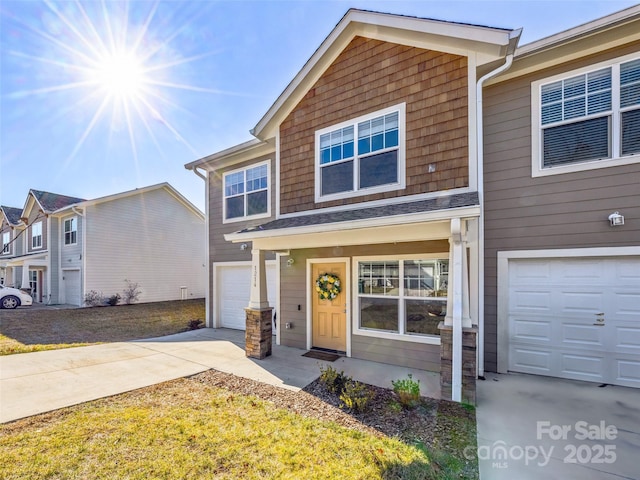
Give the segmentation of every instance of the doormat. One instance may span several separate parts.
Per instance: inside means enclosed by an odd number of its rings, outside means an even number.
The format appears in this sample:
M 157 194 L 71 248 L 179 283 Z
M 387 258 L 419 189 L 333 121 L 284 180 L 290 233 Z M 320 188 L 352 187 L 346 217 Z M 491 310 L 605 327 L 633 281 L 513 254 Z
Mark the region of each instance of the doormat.
M 312 350 L 303 354 L 302 356 L 319 360 L 327 361 L 332 362 L 340 358 L 340 355 L 335 354 L 321 351 Z

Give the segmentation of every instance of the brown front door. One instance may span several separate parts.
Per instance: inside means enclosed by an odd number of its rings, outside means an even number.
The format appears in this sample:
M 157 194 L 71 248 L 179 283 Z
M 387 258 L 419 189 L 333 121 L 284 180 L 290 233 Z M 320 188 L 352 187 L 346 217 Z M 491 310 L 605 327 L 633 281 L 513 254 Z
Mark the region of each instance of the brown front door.
M 346 323 L 347 293 L 346 263 L 323 263 L 321 264 L 312 264 L 312 277 L 311 281 L 312 297 L 312 347 L 346 352 L 346 338 L 347 332 Z M 321 300 L 316 290 L 316 279 L 323 273 L 330 273 L 340 278 L 342 290 L 334 300 Z

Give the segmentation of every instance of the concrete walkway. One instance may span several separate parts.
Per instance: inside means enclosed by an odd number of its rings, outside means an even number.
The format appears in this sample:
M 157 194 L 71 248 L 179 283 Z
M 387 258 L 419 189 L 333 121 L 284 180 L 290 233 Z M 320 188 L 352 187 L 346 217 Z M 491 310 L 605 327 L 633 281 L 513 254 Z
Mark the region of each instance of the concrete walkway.
M 329 363 L 301 356 L 304 350 L 274 345 L 272 356 L 263 360 L 247 359 L 244 350 L 244 332 L 222 329 L 210 329 L 206 328 L 160 338 L 5 356 L 0 357 L 0 422 L 4 423 L 29 416 L 132 390 L 213 369 L 293 390 L 300 390 L 319 376 L 319 366 Z M 409 372 L 421 382 L 421 395 L 439 398 L 439 375 L 435 373 L 341 357 L 330 365 L 358 380 L 390 389 L 392 380 L 406 377 Z
M 600 387 L 597 383 L 582 382 L 522 374 L 486 374 L 486 381 L 478 381 L 478 440 L 481 480 L 538 480 L 564 480 L 569 479 L 592 480 L 640 480 L 640 390 L 615 386 Z

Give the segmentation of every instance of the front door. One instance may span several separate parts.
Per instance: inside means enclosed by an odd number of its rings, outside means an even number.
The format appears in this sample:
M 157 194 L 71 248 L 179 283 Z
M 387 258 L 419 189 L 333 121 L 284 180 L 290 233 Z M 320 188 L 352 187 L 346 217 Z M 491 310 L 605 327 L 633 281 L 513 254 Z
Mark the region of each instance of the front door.
M 313 263 L 312 270 L 311 288 L 312 292 L 312 347 L 342 352 L 346 352 L 347 324 L 346 326 L 347 293 L 346 263 Z M 316 289 L 316 280 L 325 273 L 330 274 L 341 281 L 341 291 L 333 300 L 327 299 L 321 299 Z

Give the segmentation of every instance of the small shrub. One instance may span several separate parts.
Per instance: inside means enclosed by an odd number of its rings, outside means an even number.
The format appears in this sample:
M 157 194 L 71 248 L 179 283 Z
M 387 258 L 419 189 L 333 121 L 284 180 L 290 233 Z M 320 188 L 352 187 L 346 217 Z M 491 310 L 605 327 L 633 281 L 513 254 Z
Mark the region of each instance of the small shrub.
M 343 390 L 339 397 L 342 403 L 349 409 L 356 412 L 363 412 L 373 395 L 372 393 L 366 385 L 359 382 L 349 379 L 345 382 Z
M 111 306 L 114 306 L 118 304 L 121 298 L 119 294 L 115 294 L 115 295 L 110 296 L 106 301 L 107 304 Z
M 201 326 L 203 323 L 203 321 L 199 319 L 193 319 L 195 320 L 191 320 L 188 322 L 188 326 L 189 330 L 195 330 L 201 328 Z
M 138 300 L 141 293 L 141 290 L 137 282 L 133 282 L 125 278 L 126 287 L 123 291 L 123 297 L 122 297 L 124 301 L 127 305 L 135 303 Z
M 413 407 L 418 403 L 420 396 L 420 382 L 412 379 L 412 374 L 408 374 L 408 378 L 392 381 L 393 391 L 397 394 L 402 405 L 406 407 Z
M 346 381 L 349 378 L 345 376 L 343 371 L 339 372 L 329 365 L 325 367 L 320 367 L 321 374 L 320 375 L 320 381 L 326 386 L 329 391 L 338 395 L 342 393 Z
M 92 290 L 85 294 L 84 300 L 84 304 L 90 307 L 100 306 L 104 304 L 104 297 L 102 293 Z

